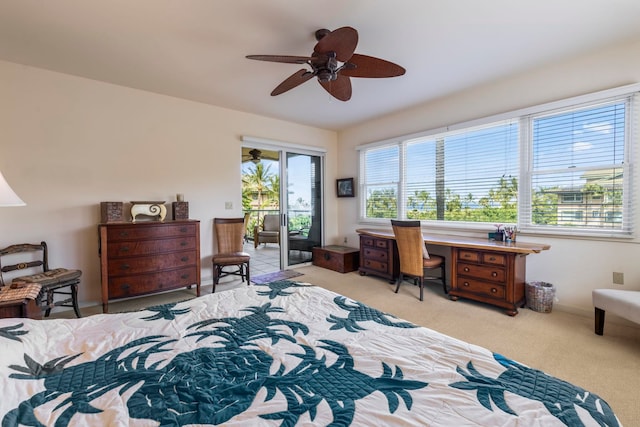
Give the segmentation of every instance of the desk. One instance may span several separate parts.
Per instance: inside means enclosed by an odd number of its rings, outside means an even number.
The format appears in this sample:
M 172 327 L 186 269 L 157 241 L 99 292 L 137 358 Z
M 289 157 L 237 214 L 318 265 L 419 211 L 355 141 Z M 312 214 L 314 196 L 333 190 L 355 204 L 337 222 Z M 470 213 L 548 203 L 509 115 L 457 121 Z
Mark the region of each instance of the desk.
M 451 248 L 450 270 L 448 274 L 451 279 L 451 288 L 448 295 L 454 301 L 462 297 L 494 305 L 506 309 L 506 315 L 515 316 L 518 312 L 518 307 L 522 307 L 525 302 L 526 256 L 549 249 L 550 245 L 544 244 L 517 242 L 499 242 L 483 239 L 441 235 L 423 234 L 424 240 L 429 245 L 447 246 Z M 393 231 L 388 229 L 375 229 L 363 228 L 355 230 L 360 236 L 360 275 L 371 274 L 387 278 L 392 283 L 399 275 L 399 259 Z

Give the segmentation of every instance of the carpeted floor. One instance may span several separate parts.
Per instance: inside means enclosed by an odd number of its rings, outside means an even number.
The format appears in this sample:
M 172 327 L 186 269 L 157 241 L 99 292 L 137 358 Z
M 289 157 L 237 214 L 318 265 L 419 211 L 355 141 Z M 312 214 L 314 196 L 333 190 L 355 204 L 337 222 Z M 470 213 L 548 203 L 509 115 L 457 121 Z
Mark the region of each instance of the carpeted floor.
M 295 269 L 303 275 L 292 280 L 311 283 L 365 303 L 383 311 L 470 343 L 476 344 L 580 386 L 600 396 L 608 402 L 626 427 L 640 424 L 640 327 L 608 318 L 603 336 L 596 336 L 593 331 L 594 318 L 555 310 L 550 313 L 541 313 L 522 308 L 517 316 L 509 317 L 499 308 L 466 300 L 451 301 L 437 284 L 426 285 L 424 301 L 419 302 L 419 289 L 405 281 L 398 294 L 394 293 L 395 286 L 383 279 L 360 275 L 356 272 L 344 274 L 313 266 Z M 110 311 L 125 311 L 182 300 L 195 296 L 193 291 L 181 290 L 146 297 L 109 303 Z M 219 284 L 215 291 L 220 292 L 246 285 L 238 281 Z M 82 308 L 83 316 L 101 312 L 101 306 Z M 74 317 L 71 311 L 55 313 L 51 317 Z M 202 295 L 211 292 L 211 285 L 203 286 Z

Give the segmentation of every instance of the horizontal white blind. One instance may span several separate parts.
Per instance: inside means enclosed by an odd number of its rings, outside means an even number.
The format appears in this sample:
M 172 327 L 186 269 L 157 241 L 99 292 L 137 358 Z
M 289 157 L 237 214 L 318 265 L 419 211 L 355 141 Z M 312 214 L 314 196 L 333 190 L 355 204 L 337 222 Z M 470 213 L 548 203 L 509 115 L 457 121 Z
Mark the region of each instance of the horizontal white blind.
M 448 132 L 408 142 L 406 148 L 406 156 L 405 189 L 402 210 L 408 218 L 425 220 L 515 223 L 517 219 L 518 133 L 518 122 L 509 120 L 455 132 Z
M 531 205 L 522 206 L 531 210 L 524 213 L 526 218 L 530 218 L 530 227 L 536 227 L 600 231 L 631 232 L 631 212 L 628 207 L 632 205 L 633 192 L 626 188 L 627 178 L 626 144 L 632 133 L 629 118 L 630 96 L 602 103 L 582 106 L 569 110 L 531 117 L 531 143 L 532 157 L 531 180 Z
M 398 186 L 400 179 L 400 147 L 397 143 L 393 145 L 366 150 L 361 154 L 364 158 L 361 164 L 360 182 L 361 188 L 361 217 L 366 218 L 398 218 Z

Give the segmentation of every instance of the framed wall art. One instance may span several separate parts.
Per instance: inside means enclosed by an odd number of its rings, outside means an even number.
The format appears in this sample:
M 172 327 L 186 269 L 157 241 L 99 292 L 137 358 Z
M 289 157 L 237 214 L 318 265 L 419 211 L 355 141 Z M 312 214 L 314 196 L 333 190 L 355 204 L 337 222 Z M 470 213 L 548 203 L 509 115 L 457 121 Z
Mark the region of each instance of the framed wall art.
M 345 178 L 343 179 L 337 179 L 337 197 L 354 197 L 354 178 Z

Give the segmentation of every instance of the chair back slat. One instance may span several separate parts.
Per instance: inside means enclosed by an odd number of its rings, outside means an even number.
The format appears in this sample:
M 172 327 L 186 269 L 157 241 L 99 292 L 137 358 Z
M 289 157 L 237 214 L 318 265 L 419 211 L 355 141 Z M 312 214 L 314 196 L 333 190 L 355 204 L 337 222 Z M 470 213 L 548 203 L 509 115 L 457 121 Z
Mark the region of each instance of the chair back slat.
M 48 253 L 46 244 L 44 241 L 39 244 L 32 244 L 28 243 L 16 244 L 0 249 L 0 286 L 10 283 L 13 277 L 21 276 L 36 273 L 40 273 L 48 271 Z M 19 271 L 19 275 L 5 275 L 5 273 L 9 273 Z
M 244 218 L 214 218 L 214 224 L 216 235 L 218 253 L 225 253 L 242 252 L 243 248 L 243 242 L 245 229 L 244 222 Z
M 422 232 L 419 221 L 403 221 L 391 220 L 399 255 L 401 273 L 416 276 L 423 276 L 424 272 L 423 257 L 423 248 L 424 242 Z

